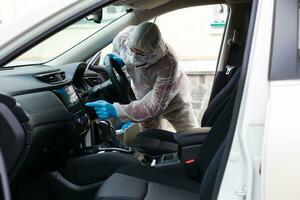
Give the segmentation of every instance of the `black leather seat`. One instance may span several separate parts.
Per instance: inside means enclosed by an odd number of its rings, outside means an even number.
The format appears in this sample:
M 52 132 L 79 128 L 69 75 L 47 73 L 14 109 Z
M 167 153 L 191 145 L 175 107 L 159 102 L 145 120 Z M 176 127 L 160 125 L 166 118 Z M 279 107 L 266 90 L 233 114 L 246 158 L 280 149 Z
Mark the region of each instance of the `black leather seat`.
M 114 173 L 102 186 L 97 193 L 96 200 L 121 200 L 125 199 L 140 200 L 187 200 L 202 200 L 211 199 L 213 189 L 223 154 L 224 148 L 225 145 L 222 145 L 214 158 L 204 176 L 201 184 L 186 177 L 179 176 L 175 176 L 157 168 L 138 166 L 129 166 L 121 168 Z
M 202 146 L 196 161 L 198 164 L 200 174 L 202 174 L 201 181 L 195 181 L 187 175 L 183 175 L 175 174 L 159 168 L 147 166 L 127 166 L 120 168 L 103 183 L 96 196 L 97 200 L 137 199 L 141 200 L 145 199 L 150 200 L 169 200 L 167 199 L 177 200 L 210 199 L 212 194 L 216 178 L 218 173 L 224 150 L 226 136 L 229 129 L 234 102 L 235 95 L 231 95 L 230 101 L 222 113 L 217 119 L 205 141 Z
M 129 166 L 121 168 L 114 173 L 102 186 L 97 194 L 97 200 L 100 199 L 106 200 L 115 199 L 113 200 L 122 199 L 140 199 L 138 200 L 147 199 L 159 200 L 176 199 L 199 199 L 199 194 L 198 194 L 200 183 L 191 180 L 186 177 L 175 176 L 157 168 L 150 167 L 136 166 Z
M 0 125 L 1 129 L 0 140 L 0 145 L 5 163 L 9 179 L 12 181 L 15 177 L 19 171 L 29 151 L 31 143 L 30 136 L 31 126 L 29 122 L 29 119 L 26 113 L 20 106 L 12 97 L 0 93 Z
M 175 138 L 173 137 L 174 133 L 169 131 L 158 129 L 149 129 L 138 134 L 135 139 L 131 142 L 131 146 L 135 147 L 144 152 L 150 155 L 166 154 L 167 153 L 176 152 L 179 150 L 179 146 Z M 215 122 L 218 117 L 228 103 L 230 97 L 237 87 L 238 82 L 240 77 L 240 69 L 237 69 L 232 75 L 230 79 L 226 85 L 210 102 L 202 118 L 201 127 L 211 127 Z

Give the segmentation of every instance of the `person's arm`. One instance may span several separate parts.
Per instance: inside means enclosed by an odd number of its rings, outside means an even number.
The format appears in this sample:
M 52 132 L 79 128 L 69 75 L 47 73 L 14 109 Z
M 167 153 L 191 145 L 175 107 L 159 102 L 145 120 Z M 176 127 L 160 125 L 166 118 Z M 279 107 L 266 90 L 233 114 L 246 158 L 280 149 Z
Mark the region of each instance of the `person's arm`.
M 145 95 L 142 99 L 134 101 L 126 105 L 114 104 L 117 110 L 118 110 L 119 116 L 122 121 L 127 121 L 129 120 L 135 122 L 140 122 L 145 121 L 149 119 L 158 117 L 166 109 L 170 102 L 179 92 L 180 88 L 176 88 L 177 84 L 176 73 L 177 67 L 171 65 L 167 67 L 161 65 L 161 70 L 157 72 L 157 79 L 154 86 L 152 90 Z

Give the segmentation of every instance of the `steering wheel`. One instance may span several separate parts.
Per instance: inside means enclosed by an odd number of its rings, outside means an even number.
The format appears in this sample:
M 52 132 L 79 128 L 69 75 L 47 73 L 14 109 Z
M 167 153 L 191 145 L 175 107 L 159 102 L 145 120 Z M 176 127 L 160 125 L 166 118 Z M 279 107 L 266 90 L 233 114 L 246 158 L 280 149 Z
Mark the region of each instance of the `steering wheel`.
M 105 69 L 108 75 L 117 94 L 120 98 L 120 103 L 127 104 L 128 104 L 132 101 L 136 100 L 136 98 L 129 82 L 125 74 L 122 69 L 118 65 L 115 61 L 108 56 L 107 55 L 104 59 L 104 63 Z

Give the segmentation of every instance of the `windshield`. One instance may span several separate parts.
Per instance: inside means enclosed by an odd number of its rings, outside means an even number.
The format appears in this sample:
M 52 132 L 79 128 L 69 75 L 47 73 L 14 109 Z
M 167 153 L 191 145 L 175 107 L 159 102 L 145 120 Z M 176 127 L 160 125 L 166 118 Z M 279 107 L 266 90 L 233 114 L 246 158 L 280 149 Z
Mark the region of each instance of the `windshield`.
M 71 25 L 47 39 L 29 50 L 5 66 L 13 66 L 35 64 L 40 64 L 45 63 L 57 57 L 76 45 L 104 27 L 111 23 L 115 20 L 126 14 L 126 6 L 121 6 L 110 5 L 103 8 L 102 19 L 100 23 L 97 23 L 92 20 L 92 16 L 88 16 Z

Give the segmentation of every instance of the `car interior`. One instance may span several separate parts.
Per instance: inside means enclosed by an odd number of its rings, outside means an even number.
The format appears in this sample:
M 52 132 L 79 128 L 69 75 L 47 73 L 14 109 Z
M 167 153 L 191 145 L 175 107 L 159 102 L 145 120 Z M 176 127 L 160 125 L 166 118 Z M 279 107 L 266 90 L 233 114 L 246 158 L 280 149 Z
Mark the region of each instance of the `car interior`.
M 185 1 L 175 0 L 139 1 L 123 0 L 109 3 L 115 5 L 123 5 L 127 7 L 124 15 L 58 56 L 45 63 L 19 66 L 4 66 L 0 73 L 0 122 L 1 126 L 0 145 L 5 165 L 12 198 L 17 200 L 30 199 L 82 199 L 86 200 L 97 199 L 212 199 L 218 190 L 217 176 L 222 176 L 219 172 L 226 160 L 222 159 L 227 145 L 230 145 L 231 138 L 228 133 L 237 113 L 240 100 L 237 95 L 241 95 L 243 83 L 242 71 L 246 70 L 244 54 L 251 36 L 249 26 L 253 7 L 251 0 L 195 0 Z M 117 136 L 118 122 L 98 120 L 95 111 L 83 105 L 87 102 L 103 99 L 111 103 L 116 102 L 127 104 L 136 99 L 126 73 L 109 58 L 101 54 L 102 49 L 109 45 L 118 32 L 128 26 L 151 20 L 165 13 L 184 8 L 212 4 L 226 4 L 228 8 L 228 15 L 215 73 L 215 78 L 209 102 L 201 121 L 201 127 L 179 132 L 174 132 L 158 129 L 149 129 L 139 133 L 128 141 Z M 102 10 L 101 5 L 96 12 L 85 14 L 92 17 L 94 21 L 101 20 Z M 6 194 L 4 188 L 0 194 Z M 98 61 L 103 58 L 103 64 Z

